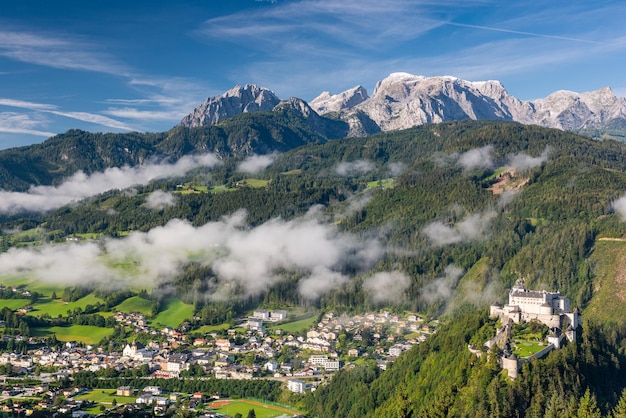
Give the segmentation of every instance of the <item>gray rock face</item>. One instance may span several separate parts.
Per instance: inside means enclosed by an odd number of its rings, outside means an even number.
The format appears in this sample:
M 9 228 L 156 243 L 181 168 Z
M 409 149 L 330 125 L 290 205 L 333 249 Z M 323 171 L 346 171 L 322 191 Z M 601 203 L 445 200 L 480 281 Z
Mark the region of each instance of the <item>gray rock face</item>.
M 180 121 L 182 126 L 192 127 L 215 124 L 225 119 L 230 118 L 244 112 L 267 111 L 271 111 L 280 101 L 273 92 L 265 88 L 253 84 L 249 84 L 242 87 L 237 85 L 232 89 L 219 96 L 209 98 Z
M 254 85 L 238 86 L 219 96 L 210 98 L 182 120 L 181 124 L 189 127 L 213 124 L 243 112 L 278 110 L 289 109 L 298 113 L 316 130 L 325 125 L 318 115 L 331 114 L 348 124 L 347 136 L 363 136 L 382 131 L 404 129 L 423 124 L 467 119 L 490 120 L 504 120 L 574 131 L 585 129 L 601 129 L 612 122 L 619 121 L 626 125 L 626 99 L 616 97 L 609 87 L 581 94 L 568 91 L 557 91 L 545 98 L 533 101 L 522 101 L 509 94 L 499 81 L 472 82 L 449 76 L 427 77 L 403 73 L 394 73 L 377 83 L 371 98 L 361 85 L 334 95 L 324 92 L 307 104 L 300 99 L 293 98 L 281 102 L 270 90 Z
M 361 86 L 358 86 L 333 96 L 327 91 L 324 92 L 308 103 L 318 114 L 323 114 L 333 112 L 338 112 L 342 110 L 352 108 L 369 98 L 366 89 Z
M 423 124 L 466 119 L 487 120 L 491 119 L 504 120 L 574 131 L 587 128 L 598 128 L 615 119 L 626 119 L 626 100 L 615 96 L 608 86 L 593 92 L 579 94 L 567 91 L 558 91 L 543 99 L 532 101 L 522 101 L 509 94 L 499 81 L 470 82 L 453 77 L 426 77 L 403 73 L 394 73 L 378 82 L 372 95 L 355 106 L 346 106 L 342 98 L 349 97 L 354 89 L 332 96 L 326 92 L 314 99 L 312 107 L 322 115 L 329 112 L 339 112 L 339 117 L 350 124 L 350 136 L 359 136 L 373 133 L 371 121 L 382 131 L 404 129 Z M 370 122 L 368 127 L 361 124 L 361 119 Z

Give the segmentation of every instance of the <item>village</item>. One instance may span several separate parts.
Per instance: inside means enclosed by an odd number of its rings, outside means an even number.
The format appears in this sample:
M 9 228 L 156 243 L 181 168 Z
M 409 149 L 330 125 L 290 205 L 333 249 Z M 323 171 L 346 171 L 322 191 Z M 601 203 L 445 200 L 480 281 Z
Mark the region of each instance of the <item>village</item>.
M 134 396 L 133 409 L 139 405 L 157 412 L 177 403 L 176 397 L 165 396 L 149 384 L 150 379 L 264 379 L 278 381 L 291 393 L 302 393 L 315 389 L 340 369 L 371 359 L 383 370 L 403 352 L 425 340 L 436 330 L 437 321 L 426 321 L 415 312 L 398 315 L 383 311 L 350 316 L 346 314 L 325 313 L 308 330 L 297 333 L 288 333 L 277 327 L 267 330 L 268 323 L 281 323 L 289 320 L 289 312 L 285 310 L 254 310 L 249 318 L 241 318 L 239 327 L 200 336 L 188 330 L 188 324 L 184 323 L 177 329 L 167 327 L 160 329 L 151 328 L 143 314 L 115 312 L 114 318 L 119 325 L 132 329 L 137 340 L 149 340 L 145 345 L 132 340 L 112 351 L 109 346 L 87 345 L 69 341 L 57 347 L 48 346 L 39 339 L 31 337 L 26 342 L 29 348 L 20 352 L 10 351 L 0 354 L 0 368 L 6 375 L 2 377 L 2 410 L 6 412 L 25 412 L 22 399 L 41 398 L 38 403 L 28 402 L 30 410 L 56 411 L 83 417 L 85 402 L 78 399 L 83 394 L 91 389 L 73 386 L 58 388 L 57 381 L 71 382 L 76 374 L 88 372 L 100 377 L 119 375 L 131 371 L 146 380 L 145 387 L 119 387 L 115 390 L 122 396 Z M 188 394 L 194 407 L 202 403 L 209 394 Z

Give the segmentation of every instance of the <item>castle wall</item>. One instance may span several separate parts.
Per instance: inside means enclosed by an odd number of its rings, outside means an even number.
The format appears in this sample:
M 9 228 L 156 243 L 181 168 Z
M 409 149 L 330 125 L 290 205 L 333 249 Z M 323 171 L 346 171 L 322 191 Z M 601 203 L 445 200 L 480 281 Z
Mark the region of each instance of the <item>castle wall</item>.
M 506 370 L 510 379 L 515 379 L 518 375 L 518 371 L 519 363 L 517 358 L 515 357 L 509 358 L 503 357 L 501 358 L 502 368 Z
M 561 328 L 561 315 L 536 314 L 530 313 L 522 313 L 522 320 L 528 322 L 534 320 L 536 320 L 544 324 L 550 328 Z

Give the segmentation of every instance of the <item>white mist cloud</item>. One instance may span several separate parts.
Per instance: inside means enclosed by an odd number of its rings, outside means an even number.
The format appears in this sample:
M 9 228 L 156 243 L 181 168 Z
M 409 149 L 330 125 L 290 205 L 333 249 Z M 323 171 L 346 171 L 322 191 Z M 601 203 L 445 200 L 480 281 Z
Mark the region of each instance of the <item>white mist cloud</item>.
M 453 225 L 447 225 L 441 222 L 434 222 L 426 226 L 421 230 L 426 235 L 433 245 L 438 246 L 480 240 L 486 238 L 489 228 L 491 222 L 496 215 L 496 211 L 489 211 L 472 215 Z
M 166 208 L 164 207 L 174 206 L 176 203 L 176 199 L 172 193 L 166 192 L 160 190 L 156 190 L 149 195 L 148 195 L 145 202 L 146 206 L 152 209 L 159 210 Z
M 401 162 L 393 162 L 389 164 L 388 163 L 388 168 L 392 177 L 396 177 L 406 170 L 407 167 L 405 163 Z
M 393 302 L 398 301 L 403 299 L 404 294 L 411 284 L 411 280 L 405 273 L 397 271 L 393 271 L 391 272 L 379 272 L 365 279 L 363 283 L 363 287 L 373 301 L 377 303 Z
M 365 174 L 373 170 L 375 166 L 371 161 L 365 160 L 359 160 L 351 162 L 341 162 L 335 166 L 334 170 L 337 175 L 343 177 L 347 177 L 356 176 L 361 174 Z
M 298 286 L 299 293 L 305 298 L 309 300 L 316 300 L 327 292 L 338 288 L 349 280 L 348 277 L 338 272 L 332 271 L 323 267 L 313 269 L 311 275 L 301 280 Z
M 451 264 L 444 269 L 444 276 L 435 279 L 420 290 L 420 296 L 426 303 L 436 303 L 440 301 L 450 301 L 453 295 L 458 283 L 464 272 L 463 269 Z
M 240 172 L 253 174 L 264 170 L 272 164 L 276 158 L 276 154 L 271 154 L 267 155 L 253 155 L 248 157 L 242 162 L 237 166 L 237 171 Z
M 621 216 L 622 220 L 626 221 L 626 195 L 623 195 L 623 196 L 614 201 L 611 205 L 612 209 L 616 212 Z
M 0 191 L 0 213 L 12 213 L 28 211 L 35 212 L 43 212 L 59 208 L 70 203 L 114 189 L 124 189 L 139 184 L 146 184 L 155 179 L 181 176 L 196 168 L 215 166 L 220 162 L 212 153 L 198 156 L 186 156 L 173 163 L 151 164 L 133 167 L 109 168 L 104 171 L 88 175 L 82 172 L 76 173 L 58 186 L 33 186 L 26 192 L 18 192 Z
M 480 148 L 470 150 L 464 153 L 459 156 L 458 163 L 467 171 L 479 168 L 489 168 L 493 167 L 493 163 L 491 155 L 493 149 L 493 145 L 488 145 Z
M 181 272 L 184 265 L 193 259 L 211 267 L 219 280 L 209 297 L 231 297 L 230 289 L 238 288 L 243 295 L 257 294 L 282 279 L 281 272 L 292 271 L 301 275 L 303 279 L 299 289 L 304 297 L 314 299 L 329 290 L 336 288 L 348 280 L 342 273 L 347 267 L 350 271 L 362 272 L 372 267 L 384 255 L 380 241 L 341 232 L 333 225 L 323 224 L 309 216 L 289 221 L 275 219 L 253 228 L 247 225 L 245 211 L 239 211 L 221 220 L 196 227 L 185 221 L 176 219 L 147 232 L 134 232 L 125 238 L 103 240 L 96 242 L 74 243 L 26 248 L 13 248 L 0 255 L 0 275 L 25 275 L 46 281 L 68 285 L 141 286 L 154 288 L 169 282 Z M 129 265 L 127 269 L 116 267 L 121 264 Z
M 509 165 L 516 170 L 522 171 L 536 167 L 544 163 L 548 158 L 550 150 L 548 146 L 539 157 L 533 157 L 528 155 L 524 153 L 519 153 L 509 157 Z

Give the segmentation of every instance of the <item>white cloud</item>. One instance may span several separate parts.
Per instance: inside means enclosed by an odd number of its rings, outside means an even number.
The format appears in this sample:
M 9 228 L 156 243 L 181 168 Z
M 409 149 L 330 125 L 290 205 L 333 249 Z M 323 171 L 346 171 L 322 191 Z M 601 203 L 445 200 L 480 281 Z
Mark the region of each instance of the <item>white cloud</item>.
M 299 293 L 306 299 L 311 300 L 317 300 L 324 294 L 338 288 L 349 280 L 349 278 L 339 272 L 333 271 L 323 267 L 318 267 L 313 269 L 310 275 L 299 282 L 298 289 Z
M 125 123 L 97 114 L 86 112 L 74 112 L 60 111 L 57 106 L 49 104 L 41 103 L 5 98 L 0 98 L 0 105 L 21 108 L 31 110 L 40 113 L 46 113 L 92 123 L 113 128 L 131 131 L 135 129 Z M 24 115 L 27 119 L 30 116 Z
M 160 190 L 156 190 L 149 195 L 148 195 L 145 202 L 146 206 L 152 209 L 159 210 L 172 206 L 176 205 L 176 199 L 172 193 L 166 192 Z
M 441 222 L 434 222 L 425 226 L 422 230 L 422 233 L 425 234 L 433 245 L 438 246 L 460 243 L 485 239 L 487 236 L 491 222 L 496 215 L 495 211 L 489 211 L 472 215 L 453 225 L 447 225 Z
M 420 290 L 420 298 L 428 303 L 436 303 L 440 301 L 449 302 L 453 296 L 459 280 L 462 276 L 464 272 L 463 269 L 451 264 L 444 269 L 444 275 L 435 279 L 429 283 Z
M 74 39 L 70 40 L 46 33 L 40 33 L 6 30 L 0 30 L 0 55 L 15 60 L 54 68 L 78 70 L 119 75 L 127 74 L 127 69 L 116 61 L 112 56 L 99 52 L 97 45 L 91 44 Z
M 276 157 L 276 154 L 268 154 L 266 155 L 253 155 L 248 157 L 238 165 L 236 170 L 239 172 L 254 174 L 263 171 L 273 163 Z
M 407 167 L 405 163 L 401 162 L 393 162 L 389 164 L 388 163 L 388 168 L 392 177 L 396 177 L 406 170 Z
M 489 145 L 479 148 L 470 150 L 464 153 L 459 156 L 458 162 L 464 169 L 468 171 L 479 168 L 489 168 L 493 167 L 493 164 L 491 156 L 493 149 L 493 145 Z
M 147 232 L 133 232 L 127 237 L 116 239 L 106 239 L 96 242 L 74 243 L 26 248 L 13 248 L 0 255 L 0 274 L 27 275 L 41 280 L 70 285 L 85 284 L 85 276 L 90 278 L 89 284 L 155 287 L 169 282 L 181 272 L 183 266 L 192 257 L 211 267 L 219 279 L 209 297 L 216 298 L 229 296 L 230 289 L 240 289 L 243 295 L 257 294 L 281 279 L 280 272 L 295 271 L 303 277 L 299 289 L 303 297 L 313 299 L 343 284 L 348 278 L 341 272 L 347 268 L 356 272 L 369 270 L 384 254 L 378 240 L 363 240 L 358 236 L 342 232 L 332 225 L 323 224 L 313 219 L 301 218 L 290 221 L 275 219 L 252 229 L 247 225 L 245 211 L 240 211 L 219 221 L 195 228 L 186 221 L 176 219 Z M 376 283 L 389 282 L 382 294 L 388 297 L 405 289 L 407 279 L 395 272 L 387 276 L 379 272 Z M 126 263 L 131 264 L 133 269 L 120 269 L 113 266 Z
M 357 175 L 365 174 L 373 170 L 375 166 L 371 161 L 365 160 L 359 160 L 351 162 L 341 162 L 336 165 L 334 169 L 335 173 L 339 176 L 344 177 L 359 176 Z
M 542 164 L 547 161 L 550 150 L 548 146 L 539 157 L 533 157 L 528 155 L 524 153 L 519 153 L 509 157 L 509 161 L 508 165 L 517 170 L 522 171 L 530 169 L 538 166 Z
M 37 128 L 45 123 L 45 121 L 38 119 L 34 119 L 28 115 L 11 112 L 0 112 L 0 132 L 20 134 L 26 134 L 45 137 L 50 137 L 55 135 L 54 133 L 40 130 L 35 128 Z
M 626 195 L 625 195 L 615 200 L 611 205 L 612 209 L 616 212 L 621 216 L 622 220 L 626 221 Z
M 181 176 L 195 168 L 202 167 L 213 167 L 220 162 L 212 153 L 200 156 L 185 156 L 174 163 L 152 164 L 134 167 L 109 168 L 102 172 L 95 173 L 88 176 L 82 172 L 76 173 L 58 186 L 33 186 L 26 192 L 18 192 L 0 191 L 0 213 L 13 213 L 26 211 L 43 212 L 55 209 L 70 203 L 114 189 L 124 189 L 139 184 L 146 184 L 155 179 Z
M 206 22 L 201 32 L 204 36 L 238 42 L 254 43 L 273 52 L 278 49 L 284 53 L 291 51 L 311 51 L 322 50 L 319 46 L 319 37 L 323 36 L 332 37 L 339 45 L 350 45 L 358 48 L 373 49 L 379 46 L 402 40 L 412 39 L 436 27 L 441 26 L 444 22 L 431 18 L 419 8 L 420 4 L 410 0 L 391 0 L 384 3 L 368 0 L 347 0 L 340 2 L 329 0 L 312 0 L 306 1 L 286 2 L 273 7 L 261 8 L 255 11 L 251 10 L 211 19 Z M 309 37 L 299 37 L 296 41 L 286 36 L 295 32 L 308 33 Z M 324 49 L 332 49 L 332 45 L 328 46 Z
M 405 273 L 397 271 L 393 271 L 391 272 L 378 272 L 365 279 L 363 283 L 363 287 L 370 297 L 375 303 L 396 303 L 402 301 L 408 288 L 410 287 L 411 281 L 409 277 Z
M 158 121 L 165 121 L 178 122 L 201 102 L 210 89 L 203 82 L 181 77 L 151 77 L 135 75 L 130 79 L 129 84 L 141 97 L 133 99 L 116 98 L 106 100 L 106 103 L 121 105 L 125 107 L 118 107 L 112 106 L 102 112 L 108 115 L 121 118 L 134 120 L 142 124 L 149 124 Z

